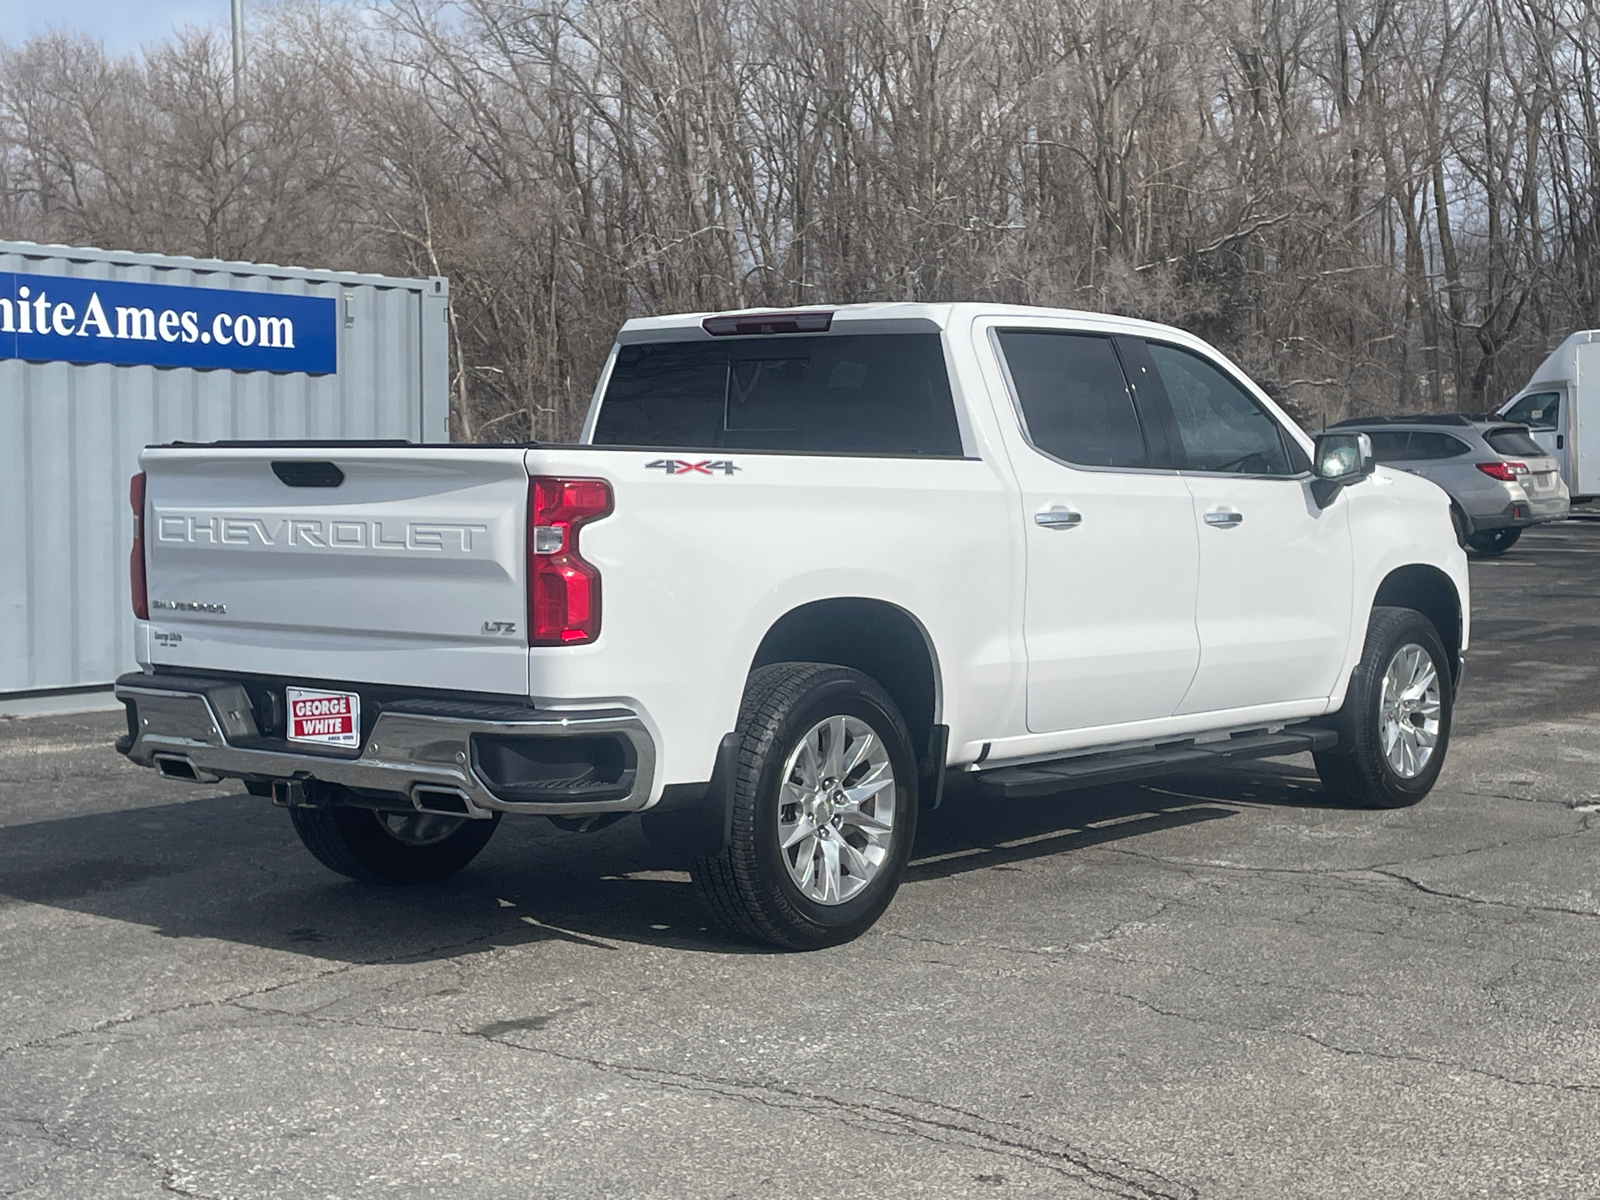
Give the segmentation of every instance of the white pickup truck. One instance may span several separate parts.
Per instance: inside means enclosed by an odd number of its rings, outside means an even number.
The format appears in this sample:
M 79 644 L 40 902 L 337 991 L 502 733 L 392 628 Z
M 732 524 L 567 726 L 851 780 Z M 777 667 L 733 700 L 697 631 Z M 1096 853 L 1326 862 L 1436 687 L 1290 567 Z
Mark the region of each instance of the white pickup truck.
M 188 781 L 233 778 L 288 808 L 299 837 L 326 866 L 355 878 L 401 882 L 441 878 L 470 862 L 506 813 L 549 816 L 565 829 L 590 829 L 638 812 L 656 844 L 689 857 L 696 885 L 716 916 L 746 936 L 794 949 L 839 943 L 870 927 L 891 900 L 911 854 L 919 808 L 939 804 L 947 771 L 971 772 L 980 803 L 1051 794 L 1241 758 L 1312 752 L 1325 787 L 1346 801 L 1388 807 L 1419 801 L 1441 771 L 1468 630 L 1468 575 L 1444 493 L 1429 482 L 1374 465 L 1365 434 L 1307 436 L 1234 366 L 1200 340 L 1173 328 L 1097 314 L 975 304 L 892 305 L 633 319 L 619 333 L 578 445 L 224 444 L 148 447 L 133 483 L 132 587 L 143 669 L 119 680 L 131 760 Z

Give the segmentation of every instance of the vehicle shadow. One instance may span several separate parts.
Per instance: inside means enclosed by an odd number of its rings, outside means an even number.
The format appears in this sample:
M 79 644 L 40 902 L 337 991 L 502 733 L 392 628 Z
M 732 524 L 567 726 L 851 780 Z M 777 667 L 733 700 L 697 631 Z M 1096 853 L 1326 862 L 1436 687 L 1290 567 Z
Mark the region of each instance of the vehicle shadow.
M 211 939 L 344 962 L 426 961 L 543 941 L 564 941 L 610 952 L 618 941 L 714 953 L 757 952 L 711 922 L 687 882 L 686 863 L 655 851 L 632 820 L 592 834 L 561 833 L 542 820 L 506 820 L 480 859 L 454 879 L 415 887 L 368 885 L 339 878 L 319 866 L 296 840 L 285 812 L 242 793 L 11 826 L 0 841 L 0 908 L 23 901 L 144 927 L 164 937 Z M 997 801 L 980 797 L 958 777 L 939 811 L 923 813 L 907 882 L 914 886 L 1017 861 L 1056 855 L 1237 815 L 1248 805 L 1327 807 L 1313 772 L 1289 763 L 1255 763 L 1026 801 Z

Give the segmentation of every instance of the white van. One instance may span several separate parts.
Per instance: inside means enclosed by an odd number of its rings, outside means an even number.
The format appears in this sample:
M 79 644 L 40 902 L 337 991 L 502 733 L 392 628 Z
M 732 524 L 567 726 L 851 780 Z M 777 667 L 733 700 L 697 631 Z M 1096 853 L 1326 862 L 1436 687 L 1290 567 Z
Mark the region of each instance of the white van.
M 1497 413 L 1502 419 L 1527 425 L 1535 441 L 1557 460 L 1573 502 L 1600 496 L 1600 329 L 1572 333 L 1534 372 L 1530 382 Z

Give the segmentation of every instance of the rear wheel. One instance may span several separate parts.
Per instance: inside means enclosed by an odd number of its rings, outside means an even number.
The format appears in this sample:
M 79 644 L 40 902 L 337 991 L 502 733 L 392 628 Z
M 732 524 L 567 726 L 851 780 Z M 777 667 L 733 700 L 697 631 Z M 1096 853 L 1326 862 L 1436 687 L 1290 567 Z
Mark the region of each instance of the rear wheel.
M 295 830 L 308 850 L 324 865 L 341 874 L 366 882 L 419 883 L 444 879 L 465 867 L 485 846 L 499 824 L 500 812 L 487 819 L 472 819 L 406 811 L 379 811 L 356 807 L 335 806 L 322 808 L 296 807 L 289 809 Z
M 738 730 L 741 739 L 730 844 L 721 855 L 695 859 L 691 872 L 698 892 L 721 922 L 752 939 L 789 949 L 812 949 L 851 941 L 875 922 L 893 898 L 909 858 L 917 814 L 917 783 L 909 733 L 893 702 L 873 680 L 857 671 L 825 664 L 787 663 L 758 668 L 747 685 Z
M 1343 800 L 1371 807 L 1392 808 L 1415 804 L 1430 792 L 1442 768 L 1448 746 L 1452 712 L 1452 686 L 1446 651 L 1431 621 L 1412 609 L 1380 607 L 1373 610 L 1361 661 L 1353 673 L 1339 720 L 1341 743 L 1337 749 L 1313 756 L 1325 790 Z
M 1510 549 L 1520 538 L 1522 530 L 1519 526 L 1485 531 L 1468 535 L 1466 545 L 1480 556 L 1489 557 L 1501 555 Z

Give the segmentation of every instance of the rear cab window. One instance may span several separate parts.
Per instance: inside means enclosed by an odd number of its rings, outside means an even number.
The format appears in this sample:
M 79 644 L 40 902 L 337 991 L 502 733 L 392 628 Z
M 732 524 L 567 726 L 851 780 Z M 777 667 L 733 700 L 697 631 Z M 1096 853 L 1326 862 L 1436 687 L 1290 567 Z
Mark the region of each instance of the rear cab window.
M 600 405 L 592 439 L 595 444 L 693 450 L 733 449 L 885 456 L 962 457 L 963 448 L 940 335 L 934 332 L 854 333 L 839 332 L 631 343 L 619 347 Z

